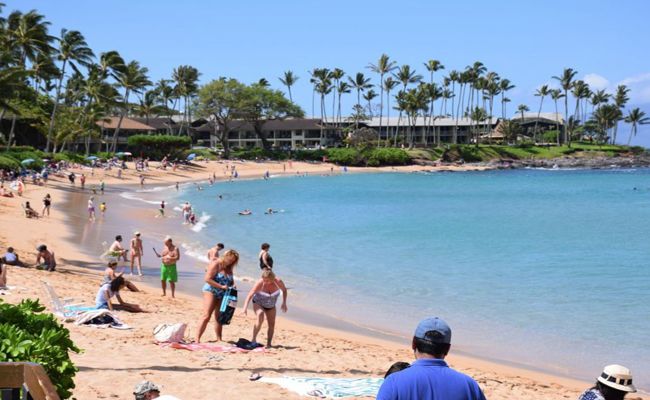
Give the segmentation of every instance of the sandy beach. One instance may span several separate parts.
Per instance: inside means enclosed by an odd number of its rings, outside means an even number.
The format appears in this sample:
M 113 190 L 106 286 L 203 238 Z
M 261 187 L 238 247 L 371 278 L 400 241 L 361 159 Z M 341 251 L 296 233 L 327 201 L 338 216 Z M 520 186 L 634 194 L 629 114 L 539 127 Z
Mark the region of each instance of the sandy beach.
M 159 287 L 139 284 L 143 292 L 122 294 L 125 301 L 140 304 L 148 313 L 143 314 L 117 313 L 133 330 L 98 329 L 66 323 L 75 343 L 85 351 L 72 357 L 78 369 L 74 396 L 80 399 L 103 398 L 130 399 L 134 385 L 144 379 L 163 385 L 163 394 L 172 394 L 182 399 L 229 398 L 236 395 L 240 399 L 299 399 L 298 395 L 271 384 L 249 381 L 250 374 L 256 372 L 268 377 L 291 376 L 336 377 L 382 377 L 387 368 L 396 361 L 413 361 L 408 341 L 389 341 L 366 335 L 299 323 L 280 316 L 276 327 L 275 347 L 264 353 L 231 354 L 181 350 L 159 347 L 153 340 L 152 330 L 158 323 L 188 323 L 187 337 L 193 338 L 201 308 L 199 297 L 179 292 L 176 299 L 161 298 Z M 36 246 L 43 243 L 55 251 L 58 263 L 56 272 L 51 273 L 30 268 L 9 267 L 8 284 L 14 288 L 1 298 L 14 304 L 24 298 L 40 298 L 42 303 L 51 308 L 41 281 L 47 281 L 62 299 L 72 298 L 75 303 L 92 304 L 101 278 L 97 269 L 102 265 L 72 241 L 76 227 L 71 226 L 71 218 L 61 206 L 70 193 L 79 191 L 79 184 L 73 188 L 64 177 L 52 177 L 46 186 L 27 185 L 24 197 L 0 198 L 0 246 L 3 253 L 7 246 L 13 246 L 24 261 L 33 266 Z M 458 355 L 453 348 L 447 361 L 454 367 L 476 379 L 489 399 L 573 399 L 593 383 L 576 380 L 482 360 L 479 355 L 472 357 Z M 206 180 L 214 174 L 219 179 L 226 179 L 226 163 L 212 161 L 173 171 L 156 169 L 153 162 L 151 170 L 143 173 L 146 187 Z M 340 168 L 331 164 L 294 162 L 291 166 L 281 162 L 235 162 L 240 178 L 260 178 L 268 171 L 270 175 L 340 173 Z M 115 171 L 96 170 L 92 177 L 88 168 L 82 172 L 87 175 L 86 193 L 102 179 L 110 190 L 128 190 L 139 183 L 139 174 L 131 164 L 119 180 Z M 235 341 L 240 337 L 249 338 L 253 322 L 250 312 L 248 318 L 237 314 L 231 325 L 224 328 L 224 339 Z M 479 169 L 473 165 L 431 167 L 412 166 L 369 169 L 349 168 L 349 172 L 444 170 L 458 171 Z M 28 200 L 39 212 L 46 192 L 53 197 L 51 216 L 39 219 L 25 219 L 20 203 Z M 204 337 L 209 341 L 215 341 L 211 324 Z M 594 378 L 601 372 L 602 365 L 593 365 Z M 627 399 L 648 399 L 633 394 Z M 72 169 L 77 175 L 83 170 Z

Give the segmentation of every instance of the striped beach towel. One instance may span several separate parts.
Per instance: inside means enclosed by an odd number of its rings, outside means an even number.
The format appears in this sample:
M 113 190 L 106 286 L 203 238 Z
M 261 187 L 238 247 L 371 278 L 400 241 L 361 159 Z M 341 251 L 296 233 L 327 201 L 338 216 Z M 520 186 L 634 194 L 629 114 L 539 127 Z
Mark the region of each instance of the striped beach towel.
M 325 378 L 303 377 L 294 377 L 284 376 L 279 378 L 267 377 L 263 377 L 258 381 L 262 382 L 276 384 L 288 390 L 295 392 L 302 396 L 308 396 L 324 398 L 370 397 L 376 397 L 379 389 L 383 382 L 383 378 Z

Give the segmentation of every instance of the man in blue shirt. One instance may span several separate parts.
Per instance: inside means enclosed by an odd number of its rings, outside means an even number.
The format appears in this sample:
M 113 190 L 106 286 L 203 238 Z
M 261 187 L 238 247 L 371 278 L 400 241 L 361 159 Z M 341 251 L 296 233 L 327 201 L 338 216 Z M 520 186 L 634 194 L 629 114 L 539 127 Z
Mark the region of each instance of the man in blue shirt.
M 412 342 L 412 346 L 416 360 L 409 368 L 388 376 L 382 385 L 377 396 L 376 400 L 485 400 L 485 396 L 476 381 L 466 375 L 451 369 L 444 360 L 450 350 L 451 336 L 451 330 L 447 323 L 436 317 L 425 319 L 418 324 Z

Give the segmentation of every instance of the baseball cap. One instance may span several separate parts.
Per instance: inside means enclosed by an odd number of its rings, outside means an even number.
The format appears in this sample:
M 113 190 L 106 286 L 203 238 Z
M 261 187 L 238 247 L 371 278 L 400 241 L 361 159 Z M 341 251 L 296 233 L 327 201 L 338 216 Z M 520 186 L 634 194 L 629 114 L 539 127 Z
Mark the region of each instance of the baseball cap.
M 450 344 L 451 342 L 451 329 L 447 323 L 438 317 L 432 317 L 421 320 L 415 331 L 414 337 L 435 343 Z M 432 334 L 428 332 L 434 332 Z
M 142 381 L 135 386 L 133 394 L 136 395 L 143 395 L 151 391 L 156 391 L 160 392 L 160 391 L 159 387 L 152 382 L 148 381 Z

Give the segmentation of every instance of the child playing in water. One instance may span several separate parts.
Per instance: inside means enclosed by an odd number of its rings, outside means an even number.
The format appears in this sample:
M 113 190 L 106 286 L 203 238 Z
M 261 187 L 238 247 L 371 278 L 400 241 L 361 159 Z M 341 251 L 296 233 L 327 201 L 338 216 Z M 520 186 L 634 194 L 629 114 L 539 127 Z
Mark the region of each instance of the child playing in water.
M 102 217 L 103 218 L 105 214 L 106 208 L 106 203 L 104 202 L 103 201 L 100 205 L 100 209 Z

